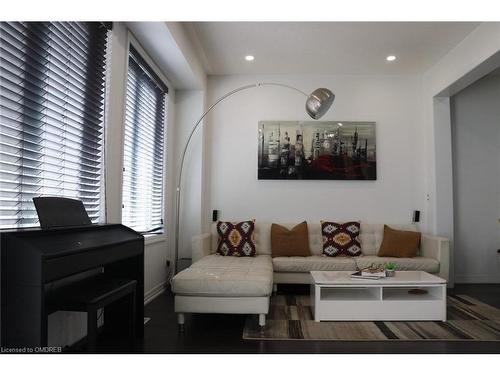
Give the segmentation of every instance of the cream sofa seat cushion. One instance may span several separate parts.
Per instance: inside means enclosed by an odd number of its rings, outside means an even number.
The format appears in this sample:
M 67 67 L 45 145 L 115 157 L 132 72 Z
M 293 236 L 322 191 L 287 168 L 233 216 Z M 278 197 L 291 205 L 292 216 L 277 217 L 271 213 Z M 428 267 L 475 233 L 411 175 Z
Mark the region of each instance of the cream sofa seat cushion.
M 302 273 L 312 271 L 356 271 L 356 264 L 354 258 L 342 257 L 332 257 L 313 255 L 315 256 L 301 257 L 277 257 L 272 259 L 274 270 L 276 272 L 291 272 Z
M 383 257 L 371 256 L 364 256 L 360 257 L 354 258 L 357 265 L 360 269 L 371 266 L 372 263 L 378 266 L 382 266 L 386 263 L 391 262 L 395 263 L 397 270 L 408 270 L 423 271 L 431 273 L 439 273 L 439 261 L 435 259 L 422 257 L 406 258 Z
M 172 291 L 176 294 L 182 295 L 238 297 L 242 297 L 249 296 L 254 297 L 271 295 L 272 289 L 273 266 L 270 255 L 259 255 L 255 257 L 245 257 L 223 256 L 215 254 L 204 257 L 176 275 L 172 281 Z

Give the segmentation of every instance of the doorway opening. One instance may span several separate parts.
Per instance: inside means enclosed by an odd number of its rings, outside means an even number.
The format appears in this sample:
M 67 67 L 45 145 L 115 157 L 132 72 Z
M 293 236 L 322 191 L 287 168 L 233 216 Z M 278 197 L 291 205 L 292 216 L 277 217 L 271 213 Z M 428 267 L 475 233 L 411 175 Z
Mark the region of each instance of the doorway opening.
M 500 283 L 500 211 L 500 67 L 450 97 L 451 132 L 453 176 L 453 225 L 454 279 L 456 283 Z

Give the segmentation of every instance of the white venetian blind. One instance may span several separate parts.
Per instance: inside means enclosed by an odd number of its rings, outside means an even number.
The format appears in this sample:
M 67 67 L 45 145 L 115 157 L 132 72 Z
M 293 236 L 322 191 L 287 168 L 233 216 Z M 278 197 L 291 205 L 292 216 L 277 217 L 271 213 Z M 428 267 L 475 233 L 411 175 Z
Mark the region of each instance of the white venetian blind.
M 161 80 L 140 56 L 136 49 L 130 46 L 126 101 L 124 151 L 122 223 L 140 232 L 154 232 L 163 230 L 163 191 L 164 141 L 165 111 L 168 90 Z
M 43 195 L 77 198 L 82 200 L 93 222 L 97 222 L 100 218 L 103 128 L 106 52 L 108 29 L 101 23 L 71 22 L 44 22 L 38 23 L 0 22 L 0 228 L 15 228 L 33 226 L 39 222 L 31 198 Z

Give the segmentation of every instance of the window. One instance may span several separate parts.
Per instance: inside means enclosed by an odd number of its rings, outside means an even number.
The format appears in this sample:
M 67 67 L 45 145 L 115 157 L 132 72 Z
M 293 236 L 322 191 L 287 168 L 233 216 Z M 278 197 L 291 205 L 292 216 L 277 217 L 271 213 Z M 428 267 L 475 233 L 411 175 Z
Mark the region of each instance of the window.
M 32 198 L 40 195 L 61 196 L 82 200 L 93 222 L 101 220 L 101 185 L 106 51 L 108 29 L 101 23 L 67 22 L 21 23 L 17 22 L 0 22 L 0 228 L 14 228 L 34 226 L 38 221 Z
M 122 223 L 140 232 L 160 232 L 163 228 L 163 199 L 164 141 L 164 128 L 166 112 L 166 103 L 168 90 L 161 80 L 147 64 L 134 47 L 130 46 L 126 99 L 124 149 Z

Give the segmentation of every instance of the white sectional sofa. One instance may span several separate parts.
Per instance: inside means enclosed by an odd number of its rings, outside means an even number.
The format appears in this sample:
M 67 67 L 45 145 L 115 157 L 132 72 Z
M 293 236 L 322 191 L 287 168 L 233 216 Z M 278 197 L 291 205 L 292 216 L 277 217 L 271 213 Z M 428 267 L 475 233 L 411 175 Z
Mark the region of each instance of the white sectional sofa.
M 374 264 L 381 265 L 387 262 L 395 262 L 398 270 L 420 270 L 435 274 L 448 280 L 449 276 L 449 241 L 445 238 L 422 234 L 419 255 L 413 258 L 386 258 L 376 257 L 383 237 L 384 224 L 373 224 L 361 223 L 360 239 L 363 256 L 357 257 L 328 257 L 322 255 L 322 236 L 320 223 L 308 223 L 311 257 L 271 257 L 271 242 L 270 235 L 271 223 L 256 222 L 255 231 L 256 257 L 226 257 L 215 254 L 218 238 L 214 224 L 212 228 L 212 232 L 193 237 L 192 248 L 192 266 L 174 276 L 172 283 L 172 290 L 175 294 L 175 310 L 178 314 L 178 322 L 183 326 L 185 313 L 230 313 L 259 314 L 259 325 L 265 326 L 265 317 L 269 308 L 269 297 L 278 284 L 310 284 L 310 271 L 319 270 L 343 270 L 354 271 Z M 415 225 L 389 225 L 394 229 L 417 230 Z M 295 224 L 277 223 L 291 229 Z

